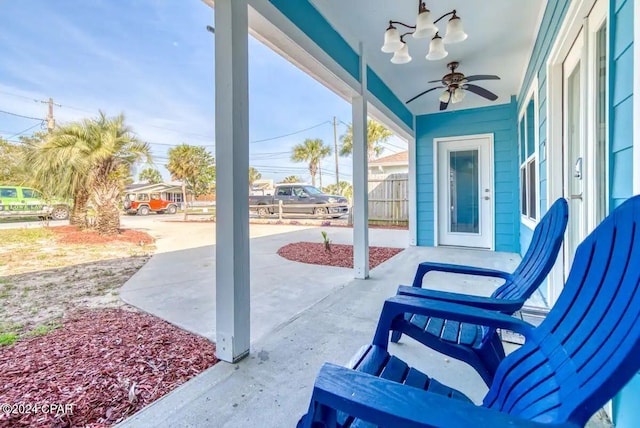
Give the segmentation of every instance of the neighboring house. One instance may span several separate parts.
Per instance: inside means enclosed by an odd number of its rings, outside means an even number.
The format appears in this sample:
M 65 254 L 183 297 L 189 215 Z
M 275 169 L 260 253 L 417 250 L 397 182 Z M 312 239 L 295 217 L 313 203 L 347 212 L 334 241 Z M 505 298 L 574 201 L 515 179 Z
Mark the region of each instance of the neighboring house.
M 163 183 L 152 184 L 148 183 L 135 183 L 126 186 L 125 191 L 130 192 L 160 193 L 162 198 L 173 202 L 182 203 L 183 201 L 182 187 L 181 183 Z
M 271 179 L 261 179 L 256 181 L 252 184 L 252 188 L 250 194 L 250 195 L 254 196 L 273 195 L 274 193 L 274 181 Z
M 250 32 L 351 104 L 353 124 L 361 124 L 354 134 L 354 147 L 367 147 L 362 126 L 370 115 L 408 142 L 409 231 L 411 245 L 465 247 L 524 254 L 530 244 L 533 229 L 555 199 L 563 197 L 570 201 L 570 216 L 563 250 L 543 290 L 549 306 L 556 302 L 577 246 L 605 215 L 640 190 L 640 64 L 640 30 L 640 0 L 548 0 L 463 2 L 426 2 L 434 17 L 450 14 L 455 7 L 467 34 L 425 60 L 431 38 L 401 40 L 399 36 L 416 22 L 416 3 L 379 0 L 344 2 L 312 0 L 242 0 L 251 7 L 251 20 L 237 1 L 224 0 L 227 7 L 216 11 L 216 30 L 229 36 L 243 33 L 236 28 L 250 22 Z M 216 90 L 217 121 L 234 117 L 234 127 L 216 139 L 229 150 L 216 161 L 233 163 L 236 169 L 245 168 L 247 161 L 234 154 L 249 150 L 248 138 L 242 138 L 250 108 L 245 105 L 247 81 L 245 39 L 238 37 L 233 49 L 219 43 L 219 59 L 236 66 L 224 75 L 216 74 Z M 617 427 L 640 427 L 640 373 L 612 403 L 613 420 Z M 248 313 L 248 303 L 238 304 L 242 297 L 248 302 L 248 281 L 232 281 L 250 258 L 238 249 L 233 266 L 218 265 L 216 273 L 234 286 L 217 305 L 238 308 Z M 368 278 L 366 210 L 357 210 L 367 196 L 355 193 L 354 204 L 354 276 Z M 498 75 L 500 79 L 477 79 L 455 98 L 439 87 L 450 61 L 460 61 L 457 71 L 469 75 Z M 355 192 L 366 187 L 366 149 L 353 154 L 353 179 Z M 228 346 L 237 356 L 249 349 L 248 327 L 226 335 L 244 344 L 236 348 Z M 248 240 L 248 233 L 225 240 L 218 235 L 218 245 L 238 245 Z M 216 219 L 221 230 L 237 221 L 232 210 Z M 498 96 L 492 103 L 478 95 L 476 84 Z M 399 26 L 386 34 L 388 21 L 406 20 L 408 27 Z M 225 201 L 241 213 L 241 201 L 233 201 L 233 190 Z M 395 47 L 381 51 L 385 33 Z M 224 181 L 232 184 L 234 170 L 229 167 Z M 436 24 L 443 34 L 448 18 Z M 221 358 L 232 360 L 229 350 Z M 426 94 L 409 103 L 419 93 Z M 448 109 L 440 111 L 446 100 Z
M 166 182 L 153 184 L 145 183 L 137 183 L 126 186 L 125 191 L 146 192 L 152 193 L 155 192 L 160 193 L 163 199 L 182 204 L 183 200 L 182 184 L 178 182 L 171 182 L 167 183 Z M 214 192 L 210 194 L 202 195 L 195 197 L 195 202 L 211 202 L 216 200 Z M 192 194 L 188 186 L 187 188 L 187 194 L 188 202 L 190 203 Z
M 404 173 L 408 173 L 409 157 L 409 151 L 404 151 L 370 161 L 368 164 L 369 175 L 387 174 Z

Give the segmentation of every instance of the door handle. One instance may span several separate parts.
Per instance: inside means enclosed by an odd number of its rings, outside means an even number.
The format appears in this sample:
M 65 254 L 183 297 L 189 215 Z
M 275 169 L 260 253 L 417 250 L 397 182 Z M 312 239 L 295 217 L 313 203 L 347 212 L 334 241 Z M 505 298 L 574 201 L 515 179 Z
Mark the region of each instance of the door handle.
M 582 193 L 575 195 L 571 195 L 569 196 L 569 200 L 582 200 L 583 198 Z
M 574 178 L 581 179 L 582 177 L 582 166 L 583 160 L 582 162 L 582 157 L 580 157 L 576 160 L 575 165 L 574 174 Z

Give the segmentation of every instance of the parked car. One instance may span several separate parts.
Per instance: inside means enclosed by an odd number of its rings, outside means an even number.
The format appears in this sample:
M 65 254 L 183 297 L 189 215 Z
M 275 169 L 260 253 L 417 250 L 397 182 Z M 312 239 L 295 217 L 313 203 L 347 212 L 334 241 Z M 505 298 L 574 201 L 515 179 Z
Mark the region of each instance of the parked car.
M 0 188 L 0 218 L 21 217 L 28 217 L 32 216 L 36 217 L 49 218 L 56 220 L 65 220 L 69 218 L 70 210 L 70 204 L 65 202 L 56 200 L 52 201 L 47 201 L 40 192 L 32 188 L 19 186 L 7 185 L 2 185 Z
M 151 211 L 160 214 L 166 213 L 171 214 L 176 214 L 178 206 L 175 202 L 163 199 L 162 198 L 160 193 L 152 193 L 144 192 L 140 193 L 136 192 L 130 192 L 125 195 L 125 199 L 123 205 L 126 213 L 129 214 L 148 215 Z
M 323 192 L 312 186 L 305 184 L 280 184 L 275 187 L 274 195 L 266 196 L 249 196 L 249 205 L 253 206 L 259 216 L 265 216 L 278 212 L 279 201 L 282 201 L 282 207 L 283 213 L 312 214 L 322 217 L 330 216 L 336 218 L 348 213 L 349 209 L 347 199 L 342 196 L 324 194 Z

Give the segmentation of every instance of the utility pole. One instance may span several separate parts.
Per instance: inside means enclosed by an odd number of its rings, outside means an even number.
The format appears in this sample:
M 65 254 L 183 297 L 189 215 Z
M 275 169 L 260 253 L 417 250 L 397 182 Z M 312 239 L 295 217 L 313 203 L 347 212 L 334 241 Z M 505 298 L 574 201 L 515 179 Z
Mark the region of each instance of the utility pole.
M 51 97 L 47 100 L 49 101 L 42 100 L 38 101 L 44 104 L 48 104 L 47 126 L 48 133 L 52 132 L 55 127 L 55 122 L 54 115 L 53 111 L 54 103 L 53 99 Z M 54 104 L 60 107 L 62 106 L 59 104 Z
M 338 156 L 337 132 L 337 127 L 336 118 L 334 115 L 333 120 L 334 141 L 335 157 L 336 181 L 336 192 L 339 192 L 339 184 L 340 182 L 339 177 Z

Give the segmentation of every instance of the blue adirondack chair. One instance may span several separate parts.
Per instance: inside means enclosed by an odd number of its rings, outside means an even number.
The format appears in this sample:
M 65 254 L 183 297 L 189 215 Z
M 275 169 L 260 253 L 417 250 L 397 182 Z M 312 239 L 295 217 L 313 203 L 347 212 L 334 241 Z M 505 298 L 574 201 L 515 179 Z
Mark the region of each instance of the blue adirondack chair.
M 580 245 L 564 288 L 557 302 L 541 325 L 536 328 L 518 319 L 499 312 L 464 305 L 409 296 L 394 296 L 385 302 L 373 343 L 365 347 L 354 359 L 350 369 L 325 363 L 316 380 L 308 413 L 301 419 L 299 426 L 353 427 L 357 426 L 420 427 L 518 426 L 529 427 L 581 427 L 640 370 L 640 195 L 625 202 L 601 223 Z M 476 406 L 462 394 L 431 379 L 387 352 L 389 332 L 406 312 L 513 330 L 526 336 L 526 343 L 500 363 L 494 380 L 481 406 Z
M 475 267 L 425 262 L 419 265 L 412 287 L 399 286 L 398 295 L 409 295 L 464 304 L 511 314 L 519 310 L 547 276 L 554 264 L 561 246 L 568 219 L 567 202 L 561 198 L 554 203 L 535 228 L 531 243 L 520 264 L 513 273 Z M 495 329 L 472 324 L 416 314 L 409 313 L 404 316 L 404 322 L 396 322 L 391 341 L 396 343 L 404 333 L 433 349 L 469 364 L 479 373 L 487 385 L 491 384 L 497 367 L 505 355 L 501 341 Z M 436 271 L 503 278 L 505 282 L 489 297 L 477 296 L 431 290 L 421 288 L 424 275 L 432 271 Z

